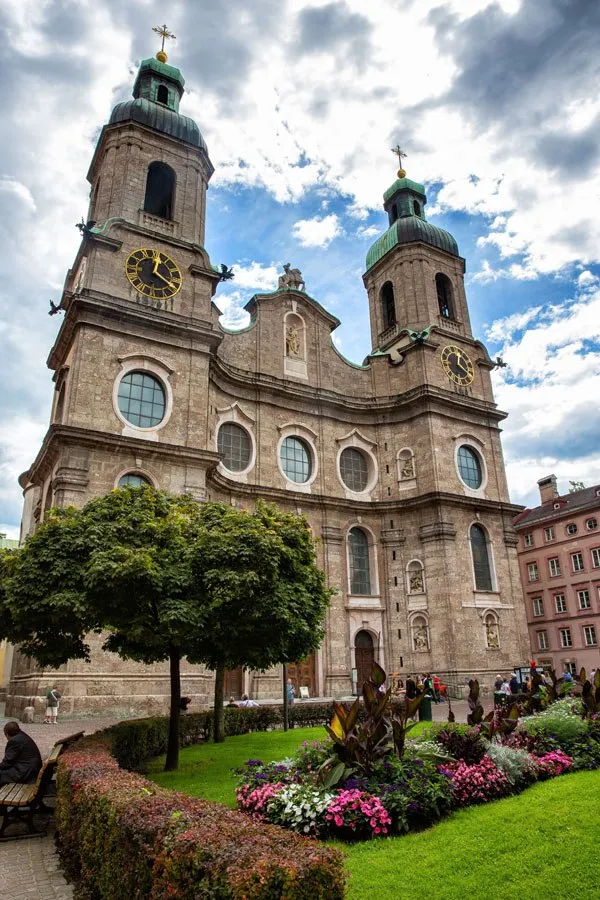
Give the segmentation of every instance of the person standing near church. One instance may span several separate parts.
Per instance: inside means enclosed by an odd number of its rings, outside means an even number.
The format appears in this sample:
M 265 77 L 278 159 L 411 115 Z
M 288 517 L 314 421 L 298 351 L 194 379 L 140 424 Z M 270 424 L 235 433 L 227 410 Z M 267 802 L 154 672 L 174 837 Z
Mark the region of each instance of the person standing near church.
M 44 721 L 44 724 L 52 724 L 56 725 L 60 699 L 62 695 L 60 693 L 55 687 L 51 687 L 47 692 L 45 696 L 46 700 L 46 713 Z
M 296 692 L 291 678 L 288 678 L 286 690 L 287 690 L 287 694 L 288 706 L 293 706 Z

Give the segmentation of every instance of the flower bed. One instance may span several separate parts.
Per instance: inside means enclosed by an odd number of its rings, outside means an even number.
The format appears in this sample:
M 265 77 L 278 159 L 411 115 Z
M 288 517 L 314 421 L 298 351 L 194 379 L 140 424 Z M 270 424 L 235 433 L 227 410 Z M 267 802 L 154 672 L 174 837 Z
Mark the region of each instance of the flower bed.
M 163 789 L 139 775 L 121 769 L 111 750 L 116 737 L 131 748 L 138 727 L 141 746 L 150 747 L 155 729 L 142 721 L 115 727 L 81 742 L 61 756 L 58 767 L 56 819 L 61 859 L 69 875 L 77 882 L 78 896 L 101 897 L 105 900 L 178 897 L 187 900 L 200 897 L 223 898 L 306 900 L 343 897 L 345 878 L 342 854 L 312 840 L 259 821 L 250 821 L 239 812 L 216 804 Z
M 334 738 L 302 745 L 291 758 L 263 765 L 260 760 L 250 760 L 238 773 L 237 799 L 240 810 L 261 822 L 281 825 L 295 832 L 326 838 L 362 840 L 424 828 L 453 810 L 518 793 L 536 781 L 558 776 L 570 771 L 600 766 L 600 726 L 595 718 L 582 719 L 580 707 L 572 701 L 560 701 L 538 715 L 526 717 L 503 733 L 480 725 L 433 725 L 426 740 L 406 741 L 401 758 L 389 748 L 386 754 L 365 764 L 353 763 L 347 750 L 352 731 L 328 729 Z M 335 762 L 334 747 L 342 754 L 345 777 L 332 785 L 330 774 Z M 364 730 L 358 734 L 364 748 L 367 739 Z M 351 719 L 350 710 L 341 714 Z

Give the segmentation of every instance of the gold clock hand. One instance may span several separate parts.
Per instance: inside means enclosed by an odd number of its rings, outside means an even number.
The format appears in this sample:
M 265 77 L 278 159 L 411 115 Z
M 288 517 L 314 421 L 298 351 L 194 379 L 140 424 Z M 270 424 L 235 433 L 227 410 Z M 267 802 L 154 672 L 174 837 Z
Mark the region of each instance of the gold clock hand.
M 154 263 L 153 267 L 152 274 L 157 275 L 161 277 L 157 270 L 161 262 L 159 253 L 155 253 L 154 258 Z

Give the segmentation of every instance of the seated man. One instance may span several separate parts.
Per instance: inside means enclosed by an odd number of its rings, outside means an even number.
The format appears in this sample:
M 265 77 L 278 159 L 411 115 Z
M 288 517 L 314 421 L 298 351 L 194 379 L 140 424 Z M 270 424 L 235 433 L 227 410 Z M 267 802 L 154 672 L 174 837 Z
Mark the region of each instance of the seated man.
M 238 704 L 238 706 L 243 708 L 248 707 L 258 707 L 259 705 L 257 702 L 249 698 L 247 694 L 243 694 L 241 701 Z
M 4 727 L 4 733 L 7 740 L 4 757 L 0 763 L 0 785 L 11 783 L 34 783 L 43 764 L 39 749 L 31 737 L 20 729 L 19 723 L 15 721 L 8 721 Z

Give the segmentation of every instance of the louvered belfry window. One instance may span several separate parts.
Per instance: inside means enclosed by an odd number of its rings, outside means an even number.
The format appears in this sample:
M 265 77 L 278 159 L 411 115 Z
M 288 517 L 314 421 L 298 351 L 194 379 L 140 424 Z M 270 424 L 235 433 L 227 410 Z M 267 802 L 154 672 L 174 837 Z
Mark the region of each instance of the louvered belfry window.
M 471 547 L 475 577 L 475 585 L 477 590 L 488 591 L 492 590 L 492 581 L 488 542 L 484 529 L 479 525 L 475 524 L 471 526 L 470 535 Z

